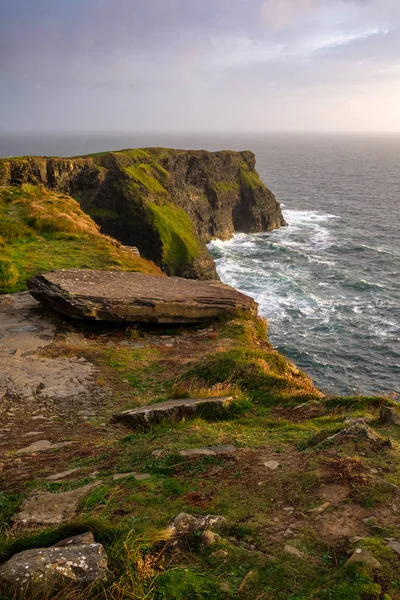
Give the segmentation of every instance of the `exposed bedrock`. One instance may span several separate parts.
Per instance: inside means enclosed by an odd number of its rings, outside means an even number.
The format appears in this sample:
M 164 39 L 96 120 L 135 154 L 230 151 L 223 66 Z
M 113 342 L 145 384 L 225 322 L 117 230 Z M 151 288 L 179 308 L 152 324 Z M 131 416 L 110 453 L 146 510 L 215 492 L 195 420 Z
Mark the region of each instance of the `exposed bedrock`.
M 257 315 L 257 302 L 228 286 L 216 281 L 196 281 L 173 277 L 168 278 L 133 272 L 123 272 L 71 269 L 48 272 L 29 279 L 28 286 L 33 297 L 46 305 L 62 313 L 75 318 L 125 322 L 176 323 L 197 323 L 243 311 Z
M 210 152 L 152 148 L 103 153 L 82 157 L 62 158 L 29 157 L 0 160 L 0 185 L 40 184 L 71 195 L 79 201 L 82 207 L 101 227 L 102 231 L 129 246 L 136 246 L 143 257 L 153 260 L 168 274 L 192 278 L 208 279 L 217 277 L 214 263 L 204 245 L 213 238 L 228 239 L 236 232 L 252 233 L 269 231 L 285 224 L 279 205 L 274 195 L 261 181 L 255 169 L 255 156 L 251 151 L 236 152 L 230 151 Z

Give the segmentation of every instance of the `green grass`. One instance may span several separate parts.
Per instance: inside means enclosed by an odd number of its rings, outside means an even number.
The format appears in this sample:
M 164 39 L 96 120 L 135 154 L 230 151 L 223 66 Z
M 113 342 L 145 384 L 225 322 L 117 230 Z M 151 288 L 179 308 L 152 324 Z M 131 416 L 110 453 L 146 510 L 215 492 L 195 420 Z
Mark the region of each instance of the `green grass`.
M 167 269 L 169 274 L 173 275 L 190 267 L 202 251 L 199 239 L 194 230 L 193 224 L 190 218 L 185 211 L 171 202 L 166 201 L 159 204 L 152 202 L 147 203 L 145 209 L 149 220 L 158 233 L 161 241 L 162 249 L 162 265 Z
M 160 274 L 160 270 L 154 264 L 139 257 L 126 250 L 117 242 L 101 234 L 97 226 L 88 215 L 82 212 L 77 202 L 70 197 L 52 192 L 36 186 L 24 185 L 18 188 L 5 188 L 0 191 L 0 248 L 2 256 L 0 260 L 0 293 L 9 293 L 26 290 L 26 281 L 32 276 L 40 272 L 65 268 L 84 268 L 135 271 L 156 274 Z

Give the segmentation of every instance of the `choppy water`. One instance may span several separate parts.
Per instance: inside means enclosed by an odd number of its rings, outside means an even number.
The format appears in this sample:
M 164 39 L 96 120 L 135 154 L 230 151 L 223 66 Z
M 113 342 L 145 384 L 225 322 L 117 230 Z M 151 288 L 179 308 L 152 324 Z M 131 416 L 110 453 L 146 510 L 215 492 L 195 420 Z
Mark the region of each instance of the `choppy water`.
M 400 187 L 400 137 L 392 136 L 244 136 L 133 136 L 128 134 L 123 136 L 61 137 L 0 140 L 0 155 L 21 154 L 41 154 L 68 155 L 116 148 L 158 145 L 187 148 L 223 149 L 251 149 L 257 154 L 257 166 L 262 178 L 282 203 L 288 227 L 266 234 L 249 235 L 239 234 L 229 242 L 214 241 L 210 245 L 222 280 L 252 296 L 259 302 L 261 312 L 268 317 L 271 342 L 311 376 L 324 391 L 331 393 L 391 393 L 400 389 L 400 250 L 399 227 Z

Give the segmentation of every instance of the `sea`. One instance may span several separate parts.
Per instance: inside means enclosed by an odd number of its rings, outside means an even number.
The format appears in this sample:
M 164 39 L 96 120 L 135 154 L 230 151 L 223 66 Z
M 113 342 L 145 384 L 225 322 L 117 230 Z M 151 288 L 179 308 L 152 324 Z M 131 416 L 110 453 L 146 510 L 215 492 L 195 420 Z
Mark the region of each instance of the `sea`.
M 217 150 L 224 149 L 251 149 L 256 155 L 258 173 L 280 202 L 288 226 L 272 232 L 248 235 L 238 232 L 231 241 L 213 240 L 208 246 L 216 261 L 218 272 L 222 280 L 254 298 L 259 303 L 260 313 L 268 318 L 270 342 L 312 377 L 321 390 L 330 395 L 378 394 L 396 396 L 400 389 L 400 135 L 334 134 L 164 134 L 151 133 L 83 134 L 5 135 L 0 136 L 0 156 L 37 155 L 65 156 L 132 147 L 164 146 L 178 148 Z

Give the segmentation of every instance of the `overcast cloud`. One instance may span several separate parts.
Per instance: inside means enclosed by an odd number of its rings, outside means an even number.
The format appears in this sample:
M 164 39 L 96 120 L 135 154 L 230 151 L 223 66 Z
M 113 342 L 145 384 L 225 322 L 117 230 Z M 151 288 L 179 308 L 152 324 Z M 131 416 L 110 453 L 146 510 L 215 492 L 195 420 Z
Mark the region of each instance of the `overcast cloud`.
M 12 0 L 2 2 L 0 25 L 0 130 L 90 131 L 109 130 L 212 131 L 323 130 L 400 131 L 400 2 L 395 0 Z

